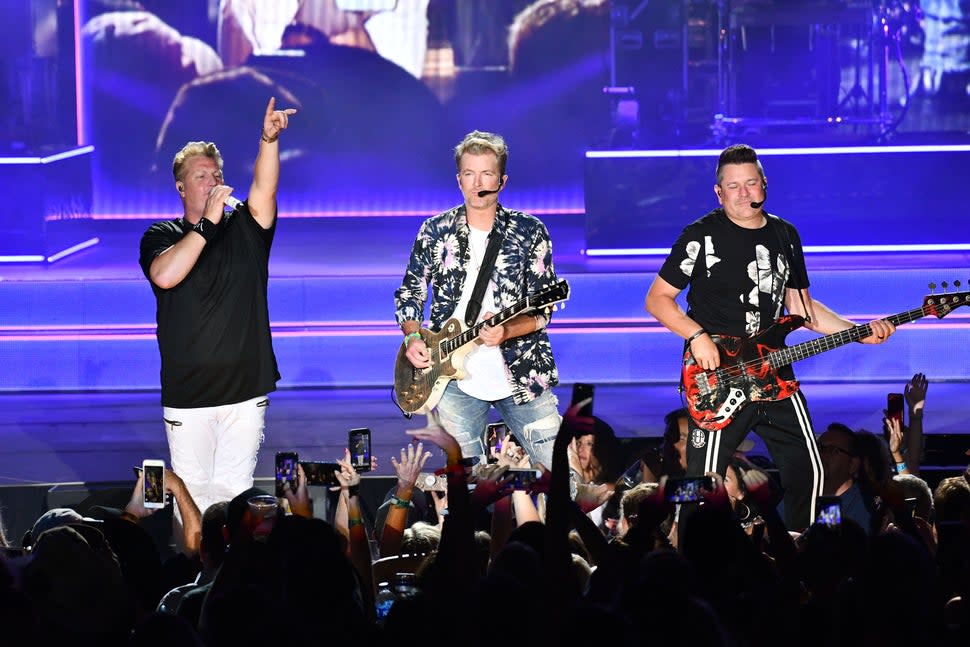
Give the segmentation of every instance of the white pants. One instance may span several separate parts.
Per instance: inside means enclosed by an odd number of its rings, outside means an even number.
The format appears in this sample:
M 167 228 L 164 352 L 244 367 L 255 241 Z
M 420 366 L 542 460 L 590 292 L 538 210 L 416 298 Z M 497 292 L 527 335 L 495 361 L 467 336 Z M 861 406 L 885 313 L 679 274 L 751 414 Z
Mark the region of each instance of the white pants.
M 169 446 L 172 470 L 184 481 L 200 512 L 204 513 L 208 506 L 219 501 L 230 500 L 236 495 L 252 486 L 258 448 L 263 440 L 264 420 L 269 401 L 265 395 L 239 403 L 212 407 L 184 408 L 163 407 L 163 416 Z

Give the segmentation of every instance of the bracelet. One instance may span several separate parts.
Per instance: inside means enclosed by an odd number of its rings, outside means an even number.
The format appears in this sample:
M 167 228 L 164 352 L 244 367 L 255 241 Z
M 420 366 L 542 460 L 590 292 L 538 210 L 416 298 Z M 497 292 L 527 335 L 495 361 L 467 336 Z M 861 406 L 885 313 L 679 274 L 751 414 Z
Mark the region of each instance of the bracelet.
M 356 526 L 362 526 L 364 523 L 362 519 L 358 518 L 348 518 L 348 528 L 352 528 Z
M 705 334 L 706 334 L 706 330 L 702 328 L 696 332 L 686 339 L 686 344 L 688 345 L 695 339 Z
M 897 473 L 901 473 L 907 469 L 907 464 L 905 461 L 901 462 L 896 463 L 896 469 Z
M 390 500 L 395 508 L 406 509 L 410 507 L 410 500 L 400 498 L 393 494 L 390 499 Z
M 413 338 L 421 339 L 421 335 L 419 331 L 417 331 L 406 334 L 403 341 L 404 347 L 407 348 L 410 340 Z
M 261 133 L 261 141 L 265 142 L 266 143 L 273 143 L 277 141 L 279 136 L 279 134 L 273 137 L 269 138 L 263 133 Z
M 360 488 L 359 484 L 355 485 L 351 485 L 346 488 L 345 489 L 347 493 L 348 497 L 359 496 L 359 492 Z

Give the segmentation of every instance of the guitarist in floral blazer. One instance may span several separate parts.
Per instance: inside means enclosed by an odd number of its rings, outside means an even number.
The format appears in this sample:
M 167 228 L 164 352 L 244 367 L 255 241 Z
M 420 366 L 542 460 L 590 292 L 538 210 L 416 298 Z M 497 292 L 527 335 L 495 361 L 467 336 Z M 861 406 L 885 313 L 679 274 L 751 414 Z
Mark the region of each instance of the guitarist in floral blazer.
M 471 326 L 557 282 L 552 257 L 552 245 L 546 228 L 536 217 L 500 206 L 497 195 L 506 186 L 508 149 L 500 135 L 473 130 L 455 149 L 458 182 L 465 203 L 426 220 L 417 234 L 401 287 L 395 293 L 396 317 L 405 335 L 406 358 L 418 369 L 431 367 L 431 355 L 419 332 L 429 295 L 433 292 L 430 314 L 430 330 L 438 333 L 451 317 Z M 481 342 L 463 360 L 467 378 L 450 381 L 436 408 L 444 428 L 458 440 L 465 457 L 484 456 L 483 434 L 490 408 L 494 406 L 535 462 L 551 466 L 552 445 L 561 422 L 553 389 L 559 379 L 546 327 L 550 319 L 551 308 L 523 313 L 497 326 L 483 325 L 478 338 Z M 490 245 L 498 250 L 475 316 L 469 305 Z

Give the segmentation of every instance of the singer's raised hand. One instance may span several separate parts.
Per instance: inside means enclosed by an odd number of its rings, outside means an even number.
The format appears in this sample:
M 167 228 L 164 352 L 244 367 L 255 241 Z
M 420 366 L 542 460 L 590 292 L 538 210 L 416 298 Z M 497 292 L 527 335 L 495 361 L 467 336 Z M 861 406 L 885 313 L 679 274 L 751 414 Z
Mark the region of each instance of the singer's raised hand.
M 266 143 L 272 143 L 276 142 L 281 131 L 286 129 L 288 125 L 288 119 L 290 115 L 296 114 L 297 110 L 293 108 L 289 108 L 281 110 L 275 110 L 275 97 L 271 97 L 268 103 L 264 117 L 262 136 L 262 141 Z

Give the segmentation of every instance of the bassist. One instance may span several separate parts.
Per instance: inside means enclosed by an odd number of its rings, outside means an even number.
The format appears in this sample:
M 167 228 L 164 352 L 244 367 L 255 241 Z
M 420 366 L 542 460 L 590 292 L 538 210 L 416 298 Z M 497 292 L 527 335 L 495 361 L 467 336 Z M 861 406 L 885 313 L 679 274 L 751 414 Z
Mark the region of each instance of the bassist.
M 419 332 L 430 290 L 434 287 L 429 328 L 437 333 L 452 316 L 469 328 L 514 303 L 556 283 L 551 244 L 546 227 L 535 217 L 500 206 L 497 195 L 506 186 L 508 149 L 500 135 L 473 130 L 454 150 L 458 184 L 465 203 L 426 220 L 418 232 L 401 287 L 395 292 L 396 316 L 404 334 L 405 356 L 416 369 L 423 370 L 433 366 L 430 350 Z M 463 359 L 464 378 L 449 381 L 437 405 L 440 420 L 445 429 L 459 441 L 464 457 L 484 457 L 483 436 L 490 408 L 494 406 L 533 460 L 550 468 L 553 443 L 561 422 L 552 388 L 559 381 L 546 328 L 551 312 L 550 308 L 521 314 L 499 325 L 482 325 L 476 345 Z
M 721 366 L 723 349 L 716 342 L 723 336 L 745 338 L 765 329 L 786 312 L 804 317 L 806 328 L 825 335 L 855 326 L 810 296 L 808 276 L 797 230 L 789 223 L 766 213 L 762 208 L 766 198 L 767 180 L 755 150 L 745 145 L 734 145 L 724 150 L 719 156 L 714 191 L 721 206 L 684 228 L 646 296 L 646 309 L 665 327 L 685 339 L 685 364 L 691 369 L 710 371 Z M 822 467 L 804 396 L 796 389 L 784 398 L 750 398 L 758 401 L 741 408 L 725 427 L 715 430 L 699 426 L 693 411 L 687 445 L 688 476 L 723 471 L 727 462 L 750 429 L 761 436 L 779 469 L 785 493 L 785 521 L 790 530 L 806 528 L 813 521 L 815 500 L 823 483 Z M 873 334 L 859 341 L 870 344 L 882 343 L 896 330 L 889 321 L 877 320 L 869 323 Z M 796 384 L 790 365 L 778 368 L 778 380 Z M 684 312 L 674 299 L 688 286 L 688 312 Z

